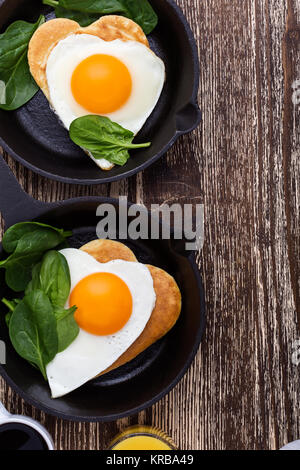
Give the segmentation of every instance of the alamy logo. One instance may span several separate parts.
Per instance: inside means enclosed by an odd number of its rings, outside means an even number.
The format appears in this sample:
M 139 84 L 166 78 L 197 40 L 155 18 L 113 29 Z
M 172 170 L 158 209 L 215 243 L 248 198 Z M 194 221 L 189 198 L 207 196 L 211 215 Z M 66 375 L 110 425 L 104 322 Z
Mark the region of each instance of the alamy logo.
M 295 341 L 292 346 L 292 350 L 293 352 L 292 357 L 292 361 L 293 365 L 298 366 L 300 365 L 300 338 L 299 340 Z
M 296 80 L 292 85 L 292 87 L 294 91 L 292 96 L 292 100 L 295 106 L 300 104 L 300 80 Z
M 96 214 L 101 219 L 97 226 L 96 231 L 98 238 L 102 239 L 123 240 L 129 239 L 134 240 L 157 240 L 161 239 L 166 240 L 184 240 L 186 250 L 191 251 L 198 251 L 202 249 L 204 241 L 204 206 L 200 205 L 184 204 L 186 205 L 175 204 L 169 205 L 165 204 L 160 206 L 153 203 L 149 212 L 145 206 L 136 204 L 128 207 L 127 202 L 127 197 L 119 197 L 119 206 L 118 215 L 115 206 L 111 204 L 102 204 L 98 206 Z
M 4 81 L 0 80 L 0 104 L 2 105 L 6 104 L 6 85 Z
M 0 364 L 4 365 L 5 363 L 6 365 L 6 346 L 4 342 L 5 341 L 0 340 Z

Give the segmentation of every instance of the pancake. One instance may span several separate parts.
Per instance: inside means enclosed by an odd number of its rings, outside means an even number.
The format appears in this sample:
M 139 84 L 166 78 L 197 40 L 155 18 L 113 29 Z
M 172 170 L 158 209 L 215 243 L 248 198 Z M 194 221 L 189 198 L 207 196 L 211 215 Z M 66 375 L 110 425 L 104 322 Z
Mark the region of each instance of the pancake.
M 127 246 L 122 243 L 115 241 L 109 240 L 99 239 L 90 242 L 79 249 L 86 252 L 95 258 L 98 262 L 102 263 L 106 263 L 113 260 L 118 259 L 131 262 L 138 262 L 134 254 Z
M 105 374 L 127 363 L 132 360 L 149 347 L 168 333 L 176 323 L 179 317 L 181 310 L 181 294 L 175 279 L 162 269 L 149 265 L 147 265 L 153 279 L 155 294 L 156 292 L 156 303 L 149 320 L 141 335 L 137 339 L 111 366 L 99 375 Z M 88 253 L 100 262 L 108 262 L 117 259 L 121 259 L 127 261 L 137 261 L 132 251 L 121 243 L 109 240 L 95 240 L 80 248 Z

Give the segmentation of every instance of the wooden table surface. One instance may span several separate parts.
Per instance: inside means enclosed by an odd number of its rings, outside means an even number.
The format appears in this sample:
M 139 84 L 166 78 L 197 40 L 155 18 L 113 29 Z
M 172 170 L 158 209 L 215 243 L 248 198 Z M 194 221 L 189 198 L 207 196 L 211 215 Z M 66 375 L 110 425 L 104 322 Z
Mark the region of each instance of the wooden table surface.
M 155 425 L 169 433 L 181 449 L 276 449 L 290 441 L 300 438 L 300 363 L 297 366 L 296 341 L 300 340 L 299 286 L 300 118 L 300 2 L 295 0 L 177 0 L 190 22 L 198 43 L 201 68 L 199 101 L 203 114 L 203 122 L 197 131 L 180 139 L 167 155 L 145 172 L 122 182 L 101 186 L 81 187 L 57 183 L 35 175 L 9 158 L 9 163 L 25 190 L 40 200 L 49 201 L 85 195 L 127 195 L 129 200 L 147 205 L 167 201 L 205 203 L 205 245 L 199 257 L 199 267 L 203 275 L 207 300 L 207 328 L 203 342 L 190 370 L 176 388 L 156 405 L 137 416 L 107 424 L 72 423 L 47 416 L 23 402 L 4 382 L 0 380 L 0 398 L 12 412 L 25 414 L 41 421 L 54 437 L 56 449 L 104 449 L 118 431 L 136 423 Z

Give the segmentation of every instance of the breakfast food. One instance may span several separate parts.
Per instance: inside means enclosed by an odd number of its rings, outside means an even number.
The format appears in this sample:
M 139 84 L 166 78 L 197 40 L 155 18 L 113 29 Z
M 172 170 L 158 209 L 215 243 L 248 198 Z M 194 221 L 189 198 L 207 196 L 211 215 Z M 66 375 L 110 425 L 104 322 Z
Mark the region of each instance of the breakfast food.
M 29 44 L 28 55 L 28 61 L 31 72 L 37 83 L 48 99 L 50 99 L 46 73 L 47 63 L 50 54 L 59 42 L 71 35 L 80 34 L 88 34 L 99 38 L 107 42 L 119 39 L 125 41 L 132 41 L 139 42 L 149 47 L 147 38 L 140 27 L 132 21 L 120 16 L 111 15 L 102 17 L 90 26 L 83 28 L 76 22 L 65 18 L 58 18 L 44 23 L 43 28 L 39 27 L 35 34 L 33 35 Z
M 82 250 L 86 252 L 92 256 L 101 263 L 106 263 L 113 260 L 117 259 L 132 262 L 137 262 L 137 259 L 133 252 L 127 246 L 122 243 L 112 240 L 98 239 L 90 242 L 81 247 L 81 251 Z
M 51 110 L 56 114 L 59 121 L 69 132 L 69 138 L 79 147 L 103 170 L 111 170 L 115 165 L 122 166 L 127 163 L 131 151 L 152 146 L 150 142 L 132 142 L 155 108 L 162 92 L 166 76 L 164 62 L 151 50 L 146 34 L 150 34 L 158 24 L 158 17 L 148 0 L 121 0 L 114 2 L 107 0 L 92 2 L 64 0 L 63 8 L 58 0 L 42 0 L 47 5 L 53 7 L 56 18 L 46 21 L 45 15 L 41 15 L 36 23 L 29 23 L 23 20 L 12 23 L 0 37 L 2 45 L 0 52 L 0 82 L 3 86 L 1 90 L 0 108 L 8 111 L 17 109 L 24 105 L 41 89 L 48 100 Z
M 20 356 L 38 369 L 49 383 L 53 399 L 71 392 L 95 377 L 105 374 L 129 362 L 165 335 L 177 322 L 181 309 L 181 294 L 175 280 L 162 269 L 139 263 L 132 251 L 121 242 L 106 240 L 94 240 L 79 248 L 60 248 L 73 233 L 68 231 L 38 222 L 23 222 L 10 227 L 3 236 L 2 245 L 8 257 L 0 262 L 0 268 L 5 269 L 5 280 L 9 288 L 19 294 L 17 298 L 1 300 L 8 309 L 5 319 L 13 347 Z
M 48 365 L 46 371 L 53 398 L 58 397 L 70 392 L 96 376 L 109 372 L 131 360 L 168 332 L 177 321 L 181 308 L 181 299 L 180 292 L 173 278 L 162 270 L 151 266 L 146 266 L 134 261 L 115 259 L 122 245 L 115 242 L 99 240 L 86 244 L 81 250 L 65 249 L 61 251 L 69 266 L 71 278 L 71 293 L 66 307 L 75 304 L 77 308 L 75 319 L 80 328 L 79 335 L 67 349 L 57 355 Z M 110 261 L 107 256 L 110 246 L 113 246 Z M 134 255 L 127 249 L 127 258 L 131 260 Z
M 14 110 L 24 105 L 41 89 L 60 122 L 69 132 L 70 139 L 78 146 L 103 170 L 111 170 L 115 165 L 124 166 L 130 157 L 130 151 L 150 147 L 152 142 L 139 143 L 132 142 L 156 106 L 162 91 L 165 79 L 165 67 L 163 62 L 150 48 L 146 34 L 151 33 L 157 24 L 158 18 L 148 0 L 124 1 L 113 2 L 106 0 L 90 5 L 82 0 L 78 2 L 64 2 L 63 9 L 57 0 L 44 0 L 44 3 L 54 8 L 56 19 L 47 21 L 42 14 L 35 24 L 19 21 L 11 24 L 4 33 L 0 35 L 3 46 L 0 52 L 0 81 L 3 85 L 0 102 L 0 108 L 7 110 Z
M 51 34 L 63 36 L 69 32 L 80 32 L 80 26 L 87 27 L 91 25 L 104 15 L 123 15 L 114 17 L 115 21 L 103 19 L 102 25 L 95 23 L 96 26 L 85 29 L 91 34 L 99 35 L 95 28 L 101 29 L 106 41 L 112 40 L 117 37 L 125 41 L 134 40 L 143 42 L 148 45 L 145 34 L 150 34 L 158 24 L 158 17 L 148 0 L 102 0 L 98 1 L 74 0 L 43 0 L 43 4 L 53 7 L 56 18 L 71 19 L 73 23 L 65 23 L 66 29 L 57 27 L 52 28 Z M 0 35 L 1 46 L 0 51 L 0 83 L 3 89 L 1 94 L 0 107 L 5 110 L 15 110 L 26 104 L 37 92 L 39 88 L 31 75 L 27 58 L 27 51 L 30 40 L 35 32 L 47 19 L 41 14 L 36 23 L 30 23 L 22 20 L 18 20 L 10 24 L 4 33 Z M 38 46 L 37 55 L 42 53 L 40 59 L 43 60 L 43 52 L 42 47 L 50 39 L 45 35 L 40 35 L 41 42 Z M 128 19 L 133 19 L 133 23 L 128 24 Z M 125 17 L 124 22 L 121 17 Z
M 31 74 L 46 96 L 52 108 L 66 128 L 69 129 L 74 120 L 91 114 L 106 117 L 134 135 L 141 129 L 156 105 L 161 94 L 165 79 L 165 67 L 163 61 L 151 51 L 147 38 L 140 26 L 131 20 L 120 16 L 110 15 L 101 18 L 88 27 L 82 28 L 77 22 L 67 19 L 59 18 L 46 22 L 36 30 L 29 43 L 28 60 Z M 110 170 L 114 165 L 110 159 L 96 157 L 88 150 L 89 155 L 103 170 Z
M 181 309 L 181 296 L 180 291 L 173 277 L 163 270 L 153 266 L 147 265 L 153 280 L 154 290 L 156 294 L 156 302 L 150 318 L 145 328 L 139 337 L 120 358 L 102 373 L 106 373 L 129 362 L 146 349 L 165 335 L 175 324 L 179 316 Z M 95 240 L 87 244 L 80 248 L 91 255 L 101 263 L 109 262 L 120 258 L 126 261 L 132 261 L 135 256 L 131 250 L 121 243 L 109 240 Z

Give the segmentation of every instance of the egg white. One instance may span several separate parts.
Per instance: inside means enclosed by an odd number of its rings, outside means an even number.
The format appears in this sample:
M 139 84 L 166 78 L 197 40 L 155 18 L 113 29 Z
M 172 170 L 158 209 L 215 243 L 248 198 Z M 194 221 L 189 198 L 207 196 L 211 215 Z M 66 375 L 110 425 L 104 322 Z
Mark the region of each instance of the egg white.
M 46 72 L 51 104 L 54 110 L 64 125 L 68 129 L 74 119 L 91 113 L 78 104 L 74 98 L 71 89 L 71 80 L 74 70 L 83 60 L 92 55 L 99 54 L 105 54 L 113 56 L 121 60 L 127 67 L 132 77 L 132 93 L 127 102 L 118 110 L 112 113 L 103 115 L 136 134 L 143 126 L 155 107 L 161 94 L 165 79 L 165 67 L 163 61 L 158 57 L 147 47 L 141 43 L 133 41 L 123 41 L 118 39 L 113 41 L 105 41 L 96 36 L 88 34 L 73 34 L 58 42 L 50 54 L 47 63 Z M 100 160 L 93 159 L 98 165 Z
M 112 273 L 120 277 L 127 285 L 131 293 L 133 301 L 132 315 L 126 325 L 118 332 L 112 335 L 102 336 L 97 336 L 80 329 L 79 334 L 72 344 L 64 351 L 57 354 L 53 360 L 47 365 L 46 372 L 53 399 L 60 397 L 76 389 L 108 368 L 120 357 L 141 334 L 149 320 L 155 305 L 156 297 L 152 277 L 148 268 L 144 265 L 139 263 L 116 260 L 103 264 L 84 251 L 68 248 L 60 251 L 66 259 L 69 266 L 71 278 L 71 292 L 81 279 L 93 273 L 104 272 Z

